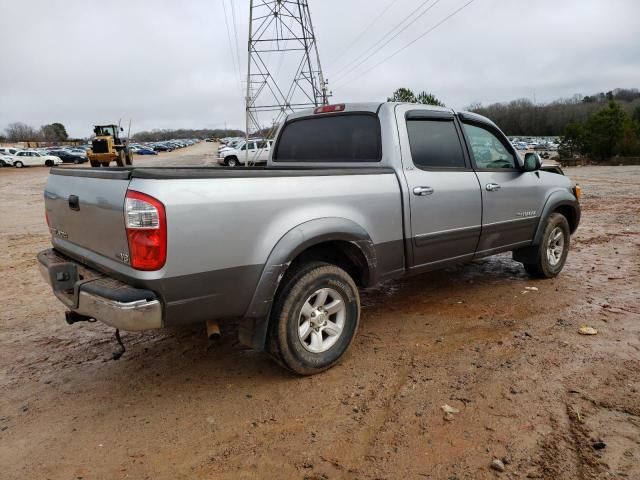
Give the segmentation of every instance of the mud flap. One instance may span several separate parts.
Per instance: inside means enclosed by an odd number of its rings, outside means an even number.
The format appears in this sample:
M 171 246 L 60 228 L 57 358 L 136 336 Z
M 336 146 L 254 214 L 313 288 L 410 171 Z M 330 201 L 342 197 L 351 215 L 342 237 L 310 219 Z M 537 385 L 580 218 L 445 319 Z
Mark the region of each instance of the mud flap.
M 533 263 L 537 261 L 537 257 L 539 249 L 538 246 L 529 246 L 512 251 L 512 256 L 513 260 L 522 263 Z
M 261 351 L 265 349 L 268 326 L 269 323 L 267 318 L 244 318 L 239 323 L 239 329 L 238 336 L 240 343 L 255 350 Z

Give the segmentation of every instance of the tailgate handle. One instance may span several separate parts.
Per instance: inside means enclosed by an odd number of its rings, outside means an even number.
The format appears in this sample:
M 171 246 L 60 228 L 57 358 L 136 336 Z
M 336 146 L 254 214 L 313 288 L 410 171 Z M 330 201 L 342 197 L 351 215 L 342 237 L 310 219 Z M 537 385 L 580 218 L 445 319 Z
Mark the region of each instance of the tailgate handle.
M 70 195 L 68 198 L 68 204 L 70 209 L 76 211 L 80 211 L 79 198 L 77 195 Z

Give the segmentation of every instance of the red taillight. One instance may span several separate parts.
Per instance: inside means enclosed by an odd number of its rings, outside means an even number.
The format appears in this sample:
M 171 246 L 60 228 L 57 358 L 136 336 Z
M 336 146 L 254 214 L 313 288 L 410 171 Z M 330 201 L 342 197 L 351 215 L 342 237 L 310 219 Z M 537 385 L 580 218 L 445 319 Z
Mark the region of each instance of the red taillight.
M 318 107 L 314 109 L 314 114 L 327 113 L 337 112 L 341 112 L 345 110 L 345 104 L 338 104 L 334 105 L 327 105 Z
M 164 205 L 156 199 L 148 195 L 135 191 L 128 190 L 125 201 L 125 222 L 128 238 L 130 262 L 132 267 L 141 270 L 157 270 L 163 267 L 166 261 L 167 241 L 166 217 Z

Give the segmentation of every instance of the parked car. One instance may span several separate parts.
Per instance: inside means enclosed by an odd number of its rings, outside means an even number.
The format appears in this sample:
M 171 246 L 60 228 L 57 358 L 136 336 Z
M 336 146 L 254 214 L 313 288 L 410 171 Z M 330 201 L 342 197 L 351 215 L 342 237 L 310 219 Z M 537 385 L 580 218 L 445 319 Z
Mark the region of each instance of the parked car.
M 173 151 L 173 148 L 167 145 L 163 144 L 157 144 L 153 146 L 153 150 L 158 151 L 166 151 L 170 152 Z
M 147 147 L 139 147 L 135 153 L 139 155 L 157 155 L 158 153 L 152 149 Z
M 62 164 L 62 160 L 56 156 L 43 154 L 33 150 L 23 150 L 17 152 L 14 157 L 13 164 L 14 167 L 21 168 L 25 166 L 44 166 L 51 167 Z
M 14 156 L 12 155 L 8 155 L 0 154 L 0 167 L 11 166 L 13 165 Z
M 479 115 L 426 105 L 377 103 L 324 106 L 290 114 L 281 127 L 265 169 L 184 168 L 52 169 L 45 187 L 44 201 L 53 247 L 37 255 L 42 274 L 67 308 L 68 323 L 95 319 L 120 329 L 141 330 L 204 322 L 211 326 L 219 319 L 239 319 L 240 342 L 258 349 L 266 349 L 280 364 L 300 374 L 313 374 L 335 365 L 353 341 L 360 319 L 359 287 L 372 287 L 383 281 L 510 251 L 532 277 L 550 278 L 560 274 L 567 259 L 571 234 L 577 229 L 580 218 L 579 191 L 566 176 L 541 170 L 539 155 L 529 152 L 522 160 L 496 125 Z M 490 149 L 489 155 L 476 156 L 476 144 Z
M 82 163 L 87 162 L 87 158 L 85 154 L 85 156 L 75 155 L 67 151 L 63 150 L 56 150 L 54 154 L 56 156 L 64 163 L 71 163 L 78 164 Z
M 221 149 L 219 152 L 217 160 L 218 164 L 233 167 L 241 165 L 248 161 L 249 165 L 259 165 L 266 164 L 270 154 L 273 141 L 261 139 L 250 139 L 248 143 L 245 141 L 239 143 L 236 148 Z
M 0 155 L 14 155 L 20 150 L 19 148 L 9 147 L 3 147 L 1 148 L 0 149 Z
M 76 148 L 72 148 L 74 149 L 69 149 L 68 151 L 70 154 L 78 156 L 86 159 L 87 157 L 87 153 L 84 149 Z

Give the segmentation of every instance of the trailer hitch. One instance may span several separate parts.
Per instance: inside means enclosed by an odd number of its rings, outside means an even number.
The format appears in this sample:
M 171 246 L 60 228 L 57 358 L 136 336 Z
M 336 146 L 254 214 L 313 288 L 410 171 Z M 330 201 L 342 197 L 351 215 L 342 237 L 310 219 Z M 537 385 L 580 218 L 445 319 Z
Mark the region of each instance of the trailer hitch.
M 75 323 L 86 321 L 92 323 L 96 322 L 96 319 L 89 316 L 83 315 L 74 311 L 65 311 L 65 320 L 67 324 L 71 325 Z
M 119 346 L 119 350 L 118 351 L 112 352 L 112 360 L 116 360 L 120 359 L 123 354 L 124 354 L 126 350 L 121 338 L 119 331 L 119 329 L 115 329 L 115 338 Z

